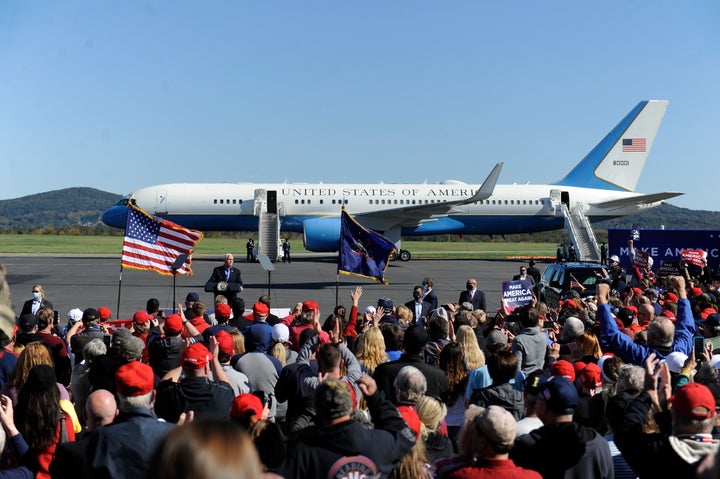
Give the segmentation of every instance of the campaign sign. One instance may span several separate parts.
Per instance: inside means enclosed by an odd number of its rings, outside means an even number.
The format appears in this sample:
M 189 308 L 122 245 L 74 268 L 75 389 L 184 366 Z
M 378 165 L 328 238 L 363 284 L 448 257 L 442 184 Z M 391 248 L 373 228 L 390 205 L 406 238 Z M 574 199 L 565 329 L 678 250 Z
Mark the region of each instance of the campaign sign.
M 657 275 L 662 277 L 667 276 L 676 276 L 680 275 L 679 263 L 676 261 L 662 261 L 660 266 L 657 272 Z
M 707 252 L 700 250 L 681 250 L 681 259 L 685 262 L 697 266 L 704 267 L 707 257 Z
M 685 250 L 701 250 L 707 254 L 708 267 L 715 272 L 720 264 L 720 230 L 691 230 L 683 229 L 675 230 L 641 229 L 641 241 L 634 242 L 634 248 L 648 253 L 654 260 L 655 268 L 667 261 L 673 262 L 683 260 L 681 252 Z M 621 260 L 621 264 L 628 272 L 630 267 L 628 239 L 631 235 L 631 229 L 608 229 L 608 242 L 609 250 L 608 255 L 618 255 Z
M 647 267 L 649 262 L 649 253 L 645 251 L 640 250 L 636 250 L 635 253 L 634 266 L 638 267 L 642 269 Z
M 503 282 L 502 287 L 502 297 L 509 309 L 512 310 L 518 307 L 526 305 L 532 302 L 533 297 L 532 282 L 528 280 L 513 280 Z

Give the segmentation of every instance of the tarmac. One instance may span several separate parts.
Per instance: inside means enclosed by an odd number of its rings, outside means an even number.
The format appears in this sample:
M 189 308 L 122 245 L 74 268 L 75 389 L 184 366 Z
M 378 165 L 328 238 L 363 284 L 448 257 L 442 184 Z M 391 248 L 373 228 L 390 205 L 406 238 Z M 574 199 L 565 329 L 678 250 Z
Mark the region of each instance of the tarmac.
M 384 277 L 390 284 L 384 285 L 356 275 L 337 274 L 337 255 L 297 254 L 291 263 L 273 262 L 274 271 L 266 272 L 258 262 L 245 262 L 245 254 L 235 256 L 235 266 L 241 270 L 245 289 L 240 294 L 249 309 L 262 294 L 270 294 L 273 308 L 292 308 L 296 303 L 311 299 L 319 302 L 322 317 L 329 315 L 336 304 L 351 305 L 350 291 L 360 285 L 363 289 L 360 307 L 377 304 L 378 297 L 390 297 L 396 306 L 412 300 L 412 289 L 426 277 L 432 278 L 440 303 L 457 302 L 468 277 L 477 279 L 479 289 L 485 292 L 488 310 L 494 312 L 500 305 L 502 282 L 512 279 L 522 265 L 527 265 L 527 260 L 414 259 L 407 262 L 391 262 Z M 10 289 L 14 310 L 19 313 L 24 302 L 32 297 L 32 285 L 41 284 L 45 291 L 45 296 L 60 314 L 60 322 L 64 325 L 69 309 L 107 306 L 113 311 L 113 318 L 129 319 L 134 312 L 144 309 L 147 299 L 154 297 L 160 301 L 161 307 L 170 309 L 192 291 L 198 292 L 211 310 L 214 295 L 204 292 L 204 286 L 214 267 L 223 264 L 222 256 L 203 256 L 192 259 L 193 276 L 164 276 L 152 271 L 121 269 L 119 256 L 53 255 L 0 255 Z M 537 267 L 544 272 L 544 264 L 538 259 Z

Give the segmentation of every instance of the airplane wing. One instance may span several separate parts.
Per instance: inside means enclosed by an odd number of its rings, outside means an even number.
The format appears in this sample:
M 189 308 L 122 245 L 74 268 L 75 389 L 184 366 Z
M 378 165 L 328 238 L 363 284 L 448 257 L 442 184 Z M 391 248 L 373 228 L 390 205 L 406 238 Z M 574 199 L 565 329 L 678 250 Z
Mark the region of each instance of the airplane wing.
M 667 199 L 679 196 L 685 194 L 678 192 L 662 192 L 652 194 L 642 195 L 592 204 L 594 206 L 598 208 L 607 209 L 643 204 L 646 205 L 659 202 Z
M 381 231 L 400 226 L 411 227 L 446 216 L 453 211 L 456 207 L 477 202 L 488 198 L 492 195 L 504 163 L 498 162 L 495 166 L 476 193 L 468 198 L 431 204 L 413 205 L 367 213 L 361 213 L 354 215 L 363 225 Z

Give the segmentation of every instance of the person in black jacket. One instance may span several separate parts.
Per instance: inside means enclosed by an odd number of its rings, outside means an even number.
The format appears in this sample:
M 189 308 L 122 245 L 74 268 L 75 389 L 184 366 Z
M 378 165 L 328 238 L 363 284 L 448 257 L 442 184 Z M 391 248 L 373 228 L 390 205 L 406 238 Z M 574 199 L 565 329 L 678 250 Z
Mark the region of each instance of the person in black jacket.
M 614 478 L 613 462 L 608 443 L 596 430 L 573 423 L 573 415 L 578 403 L 578 394 L 574 384 L 564 377 L 553 377 L 539 388 L 536 409 L 538 417 L 542 420 L 544 425 L 538 429 L 517 438 L 509 457 L 519 466 L 540 472 L 543 478 L 547 479 L 571 477 Z
M 45 293 L 43 287 L 39 284 L 35 284 L 32 289 L 33 299 L 28 300 L 24 302 L 20 315 L 21 316 L 24 314 L 36 314 L 39 309 L 43 307 L 46 307 L 52 310 L 53 306 L 52 303 L 45 298 Z
M 319 424 L 302 431 L 294 445 L 290 447 L 288 455 L 278 468 L 273 471 L 286 479 L 326 477 L 333 478 L 362 476 L 369 477 L 387 477 L 399 460 L 410 450 L 414 443 L 414 435 L 394 407 L 377 388 L 375 381 L 365 374 L 356 382 L 366 400 L 375 429 L 368 429 L 351 416 L 353 405 L 352 392 L 345 381 L 334 379 L 326 380 L 319 385 L 314 396 L 314 403 L 318 416 Z
M 395 395 L 394 381 L 400 370 L 405 366 L 414 366 L 422 372 L 427 381 L 427 395 L 440 397 L 449 389 L 449 380 L 442 370 L 433 365 L 427 364 L 423 359 L 422 355 L 429 341 L 429 337 L 423 326 L 411 325 L 405 332 L 403 336 L 403 353 L 398 360 L 383 363 L 377 366 L 372 376 L 377 382 L 377 387 L 394 403 L 398 402 Z

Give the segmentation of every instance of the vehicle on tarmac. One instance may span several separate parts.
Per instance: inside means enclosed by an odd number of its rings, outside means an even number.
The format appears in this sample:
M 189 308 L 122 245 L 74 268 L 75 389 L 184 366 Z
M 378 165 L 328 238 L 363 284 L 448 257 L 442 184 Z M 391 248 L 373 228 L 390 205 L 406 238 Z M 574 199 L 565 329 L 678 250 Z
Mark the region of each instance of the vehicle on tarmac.
M 569 297 L 572 291 L 577 291 L 581 297 L 594 296 L 596 291 L 596 286 L 603 278 L 603 267 L 600 263 L 577 262 L 562 262 L 548 264 L 541 278 L 539 286 L 539 299 L 552 308 L 557 308 L 560 301 Z

